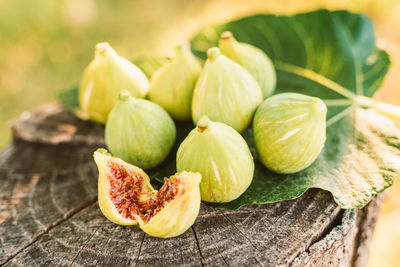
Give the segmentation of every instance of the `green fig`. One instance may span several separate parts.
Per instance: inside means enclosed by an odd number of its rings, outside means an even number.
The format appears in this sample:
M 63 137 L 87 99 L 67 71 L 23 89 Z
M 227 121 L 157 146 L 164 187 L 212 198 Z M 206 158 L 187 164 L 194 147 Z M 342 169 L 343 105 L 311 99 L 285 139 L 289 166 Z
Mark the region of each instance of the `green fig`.
M 243 131 L 250 125 L 255 110 L 262 101 L 262 92 L 257 82 L 246 69 L 221 54 L 219 49 L 215 47 L 209 49 L 207 53 L 208 57 L 203 70 L 196 84 L 192 102 L 192 118 L 196 124 L 202 116 L 208 116 L 211 120 L 225 123 L 232 127 L 239 132 Z
M 150 86 L 147 78 L 141 70 L 133 64 L 124 58 L 120 57 L 108 43 L 97 43 L 95 51 L 95 57 L 85 70 L 79 89 L 79 102 L 83 116 L 98 122 L 104 124 L 118 97 L 118 93 L 123 90 L 128 90 L 135 98 L 144 98 L 147 94 Z
M 111 112 L 108 118 L 105 129 L 105 141 L 110 151 L 116 156 L 143 169 L 148 169 L 159 165 L 167 156 L 175 143 L 176 133 L 176 128 L 172 119 L 164 109 L 158 105 L 147 100 L 133 98 L 128 91 L 121 91 L 117 102 Z
M 105 149 L 98 149 L 94 154 L 94 158 L 99 171 L 98 186 L 98 201 L 100 209 L 106 218 L 115 223 L 122 225 L 130 225 L 139 224 L 140 228 L 148 234 L 152 236 L 165 238 L 177 236 L 183 233 L 192 226 L 199 213 L 200 205 L 200 194 L 199 185 L 201 178 L 200 173 L 183 172 L 177 173 L 169 178 L 164 179 L 164 184 L 158 191 L 154 190 L 146 173 L 141 169 L 133 165 L 131 165 L 116 157 L 112 157 Z
M 189 120 L 191 117 L 191 105 L 193 92 L 195 84 L 201 72 L 201 66 L 199 61 L 191 52 L 189 47 L 180 45 L 176 49 L 176 53 L 172 60 L 167 62 L 151 77 L 150 84 L 149 99 L 163 107 L 175 120 Z
M 239 64 L 249 71 L 258 83 L 262 91 L 264 99 L 265 98 L 273 94 L 276 86 L 276 72 L 274 67 L 269 57 L 260 49 L 256 47 L 249 44 L 238 42 L 234 37 L 231 32 L 224 32 L 221 36 L 219 43 L 219 48 L 222 54 Z
M 178 171 L 189 171 L 198 172 L 203 176 L 200 185 L 201 199 L 208 202 L 229 202 L 239 197 L 248 188 L 252 181 L 254 172 L 254 162 L 249 147 L 241 135 L 231 127 L 223 123 L 210 121 L 207 117 L 203 117 L 198 123 L 196 128 L 192 130 L 186 138 L 181 144 L 178 150 L 176 161 Z
M 267 98 L 260 106 L 256 112 L 253 123 L 254 140 L 256 149 L 262 163 L 269 169 L 277 173 L 291 173 L 298 172 L 306 168 L 312 164 L 323 149 L 326 138 L 326 119 L 327 109 L 325 103 L 318 98 L 295 93 L 283 93 Z

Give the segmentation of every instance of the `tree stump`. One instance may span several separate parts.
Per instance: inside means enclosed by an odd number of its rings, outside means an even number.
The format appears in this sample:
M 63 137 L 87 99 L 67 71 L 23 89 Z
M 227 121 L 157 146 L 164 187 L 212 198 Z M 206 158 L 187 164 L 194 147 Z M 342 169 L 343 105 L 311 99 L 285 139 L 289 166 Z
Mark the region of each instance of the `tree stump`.
M 184 234 L 176 238 L 159 239 L 148 236 L 136 226 L 121 226 L 111 223 L 101 214 L 97 202 L 97 169 L 91 156 L 97 147 L 104 146 L 103 129 L 90 122 L 81 121 L 57 104 L 49 104 L 41 107 L 30 113 L 24 113 L 12 126 L 14 142 L 0 153 L 1 204 L 0 215 L 0 265 L 12 266 L 61 265 L 111 265 L 115 266 L 132 265 L 146 266 L 151 265 L 173 266 L 177 265 L 196 266 L 246 265 L 277 266 L 364 266 L 368 255 L 368 247 L 378 215 L 382 196 L 377 197 L 364 209 L 342 210 L 334 203 L 331 194 L 317 189 L 309 190 L 299 199 L 271 204 L 245 206 L 235 212 L 215 209 L 202 205 L 200 214 L 194 225 Z

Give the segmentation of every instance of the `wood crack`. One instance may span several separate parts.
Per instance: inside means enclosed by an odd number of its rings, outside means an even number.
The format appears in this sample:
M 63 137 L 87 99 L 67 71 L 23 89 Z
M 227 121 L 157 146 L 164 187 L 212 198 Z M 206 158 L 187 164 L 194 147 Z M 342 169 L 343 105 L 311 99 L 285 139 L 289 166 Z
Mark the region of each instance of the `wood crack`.
M 220 212 L 235 229 L 247 240 L 248 240 L 251 245 L 257 252 L 261 252 L 252 242 L 245 233 L 230 220 L 228 216 L 225 215 L 223 211 L 220 211 Z M 265 265 L 261 262 L 259 260 L 256 255 L 254 255 L 254 259 L 260 266 L 264 266 Z
M 221 257 L 226 266 L 230 266 L 229 265 L 222 254 L 218 247 L 218 246 L 215 245 L 215 243 L 212 243 L 212 246 L 215 248 L 219 255 L 219 257 Z
M 336 227 L 341 225 L 342 223 L 344 211 L 343 209 L 339 209 L 334 215 L 331 219 L 329 224 L 327 224 L 325 228 L 313 238 L 309 242 L 304 250 L 305 251 L 300 252 L 289 262 L 288 266 L 292 266 L 295 261 L 301 254 L 305 253 L 309 254 L 310 252 L 310 248 L 315 244 L 321 241 Z
M 143 233 L 143 237 L 140 244 L 138 254 L 136 260 L 135 266 L 139 266 L 138 265 L 139 260 L 142 247 L 143 244 L 145 239 L 146 235 L 147 234 Z
M 249 241 L 249 242 L 252 246 L 253 247 L 258 251 L 260 251 L 252 242 L 245 234 L 245 233 L 242 232 L 241 229 L 236 226 L 221 210 L 220 212 L 225 219 L 226 217 L 226 219 L 233 227 L 234 228 L 247 240 Z
M 327 224 L 325 228 L 313 238 L 310 241 L 305 250 L 305 252 L 309 252 L 310 247 L 314 244 L 320 241 L 326 237 L 334 228 L 340 225 L 342 225 L 342 222 L 345 209 L 338 209 L 338 211 L 334 214 L 330 220 L 329 224 Z
M 385 193 L 375 197 L 375 201 L 371 203 L 363 209 L 358 212 L 357 225 L 357 233 L 354 239 L 354 244 L 351 261 L 351 266 L 362 266 L 366 264 L 365 259 L 369 257 L 360 256 L 363 254 L 366 254 L 366 249 L 368 242 L 373 234 L 373 230 L 377 222 L 378 215 L 380 212 L 380 207 L 382 203 L 385 198 Z
M 3 198 L 16 201 L 20 195 L 15 193 L 9 194 L 16 187 L 16 182 L 21 181 L 21 186 L 27 186 L 32 175 L 44 176 L 41 181 L 31 187 L 35 194 L 24 195 L 21 201 L 28 201 L 30 209 L 25 211 L 21 206 L 4 206 L 11 212 L 9 218 L 0 228 L 0 264 L 10 264 L 22 265 L 34 261 L 39 265 L 75 265 L 80 262 L 96 265 L 143 265 L 166 265 L 173 266 L 181 264 L 194 265 L 231 265 L 235 266 L 252 265 L 266 266 L 291 264 L 296 266 L 311 265 L 320 266 L 331 262 L 335 265 L 347 266 L 351 264 L 359 265 L 365 256 L 372 233 L 379 206 L 376 202 L 367 210 L 363 208 L 364 216 L 359 210 L 342 212 L 334 203 L 331 194 L 309 189 L 300 199 L 292 201 L 284 201 L 266 206 L 252 205 L 236 213 L 205 212 L 192 228 L 196 245 L 191 235 L 167 241 L 150 239 L 145 233 L 127 231 L 124 227 L 112 225 L 99 215 L 99 210 L 89 214 L 83 214 L 96 205 L 96 197 L 81 203 L 93 195 L 97 195 L 97 169 L 90 156 L 98 146 L 92 141 L 102 137 L 105 130 L 90 123 L 78 120 L 61 108 L 43 107 L 28 120 L 21 122 L 20 130 L 31 133 L 28 140 L 16 137 L 11 145 L 0 153 L 0 178 L 7 182 L 1 184 L 3 191 Z M 67 238 L 68 232 L 76 230 L 84 235 L 77 238 Z M 72 126 L 77 128 L 76 133 L 68 136 L 65 130 Z M 181 248 L 179 252 L 175 251 L 172 256 L 164 257 L 173 247 Z M 46 242 L 59 242 L 60 246 L 46 247 Z M 156 257 L 151 246 L 159 246 L 159 253 Z M 132 248 L 124 253 L 121 242 Z M 100 221 L 106 222 L 98 228 L 94 228 Z M 54 171 L 58 173 L 57 177 L 51 177 Z M 100 244 L 92 241 L 96 239 L 102 240 Z M 117 234 L 119 240 L 113 240 Z M 93 242 L 94 249 L 89 248 Z M 59 211 L 54 213 L 54 207 Z M 66 252 L 69 256 L 64 258 Z
M 34 236 L 18 249 L 9 255 L 4 261 L 0 263 L 0 265 L 5 265 L 19 254 L 34 244 L 42 237 L 50 231 L 59 225 L 68 220 L 76 214 L 86 208 L 93 204 L 97 201 L 97 196 L 94 196 L 80 205 L 72 209 L 66 213 L 58 220 L 52 223 L 44 229 L 40 231 L 33 235 Z
M 353 251 L 353 255 L 351 261 L 351 266 L 356 266 L 357 258 L 358 258 L 357 251 L 359 247 L 362 240 L 362 233 L 360 232 L 363 224 L 367 221 L 367 212 L 364 211 L 359 213 L 359 217 L 357 225 L 358 229 L 358 232 L 356 236 L 354 241 L 355 243 Z
M 246 235 L 246 234 L 242 232 L 240 228 L 235 225 L 228 217 L 228 216 L 225 215 L 223 211 L 220 211 L 220 213 L 233 227 L 234 228 L 247 240 L 248 240 L 251 245 L 257 252 L 261 252 L 252 242 Z M 254 258 L 257 263 L 261 266 L 265 266 L 258 260 L 256 255 L 254 255 Z
M 254 257 L 255 261 L 261 266 L 264 267 L 265 265 L 256 258 L 258 257 Z
M 69 266 L 71 267 L 78 257 L 82 251 L 86 246 L 92 239 L 98 231 L 99 229 L 99 227 L 97 227 L 97 228 L 93 233 L 84 243 L 79 249 L 75 256 L 71 262 Z
M 109 243 L 111 239 L 114 234 L 114 233 L 119 226 L 117 225 L 115 225 L 111 233 L 108 238 L 107 242 L 104 245 L 105 248 Z M 98 264 L 99 258 L 97 257 L 94 263 L 93 263 L 89 266 L 98 266 Z
M 203 262 L 204 256 L 203 258 L 202 252 L 201 250 L 199 241 L 195 230 L 193 226 L 191 227 L 194 234 L 195 240 L 196 240 L 196 244 L 200 254 L 201 258 L 201 260 L 200 261 L 202 266 L 204 266 Z

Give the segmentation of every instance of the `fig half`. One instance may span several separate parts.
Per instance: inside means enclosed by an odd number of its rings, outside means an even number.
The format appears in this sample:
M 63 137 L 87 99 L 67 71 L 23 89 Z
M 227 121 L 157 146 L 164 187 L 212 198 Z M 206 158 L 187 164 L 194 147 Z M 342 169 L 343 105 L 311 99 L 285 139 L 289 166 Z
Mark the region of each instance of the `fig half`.
M 164 178 L 164 184 L 158 191 L 153 188 L 150 182 L 148 175 L 141 169 L 133 165 L 131 165 L 116 157 L 111 156 L 105 149 L 98 149 L 94 154 L 94 159 L 97 165 L 99 171 L 98 186 L 98 200 L 101 211 L 109 220 L 117 224 L 124 225 L 130 225 L 139 224 L 139 227 L 148 234 L 152 236 L 165 238 L 177 236 L 185 232 L 188 228 L 192 226 L 199 213 L 201 199 L 199 186 L 201 179 L 200 173 L 186 172 L 179 172 L 169 178 Z

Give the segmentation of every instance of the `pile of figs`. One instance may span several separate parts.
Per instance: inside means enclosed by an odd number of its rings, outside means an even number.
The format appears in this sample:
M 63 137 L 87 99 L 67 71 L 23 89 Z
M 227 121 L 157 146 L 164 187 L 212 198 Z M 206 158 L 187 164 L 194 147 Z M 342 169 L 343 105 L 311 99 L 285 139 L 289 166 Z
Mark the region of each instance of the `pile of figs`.
M 97 150 L 93 155 L 99 170 L 98 189 L 99 206 L 104 215 L 112 222 L 123 225 L 139 224 L 140 228 L 150 235 L 165 238 L 180 235 L 192 226 L 199 212 L 201 200 L 209 202 L 229 202 L 241 196 L 251 184 L 255 167 L 252 152 L 241 134 L 252 125 L 256 155 L 265 167 L 277 173 L 292 173 L 301 171 L 313 163 L 321 151 L 325 143 L 327 109 L 323 101 L 317 98 L 295 93 L 273 94 L 276 86 L 276 72 L 270 59 L 263 51 L 251 45 L 238 42 L 229 31 L 221 35 L 218 46 L 207 50 L 207 59 L 204 63 L 192 54 L 190 47 L 183 45 L 177 47 L 174 56 L 158 69 L 149 80 L 137 66 L 118 55 L 108 43 L 96 44 L 94 59 L 85 70 L 79 91 L 79 101 L 82 115 L 105 126 L 105 141 L 111 154 L 104 149 Z M 147 175 L 143 170 L 156 167 L 164 161 L 175 145 L 177 133 L 175 122 L 192 120 L 195 126 L 180 145 L 176 157 L 176 174 L 164 179 L 164 184 L 158 191 L 153 188 Z

